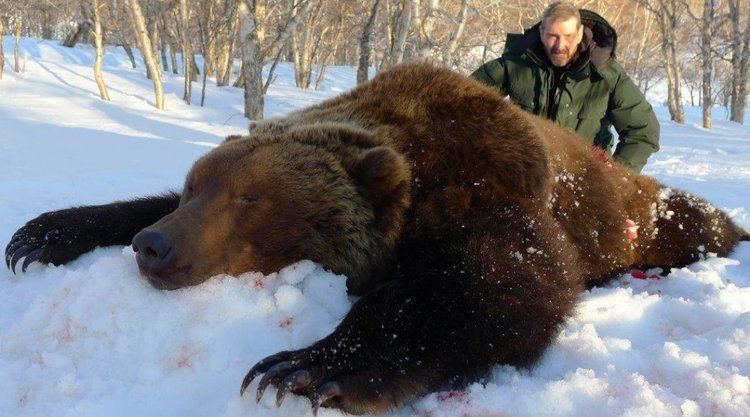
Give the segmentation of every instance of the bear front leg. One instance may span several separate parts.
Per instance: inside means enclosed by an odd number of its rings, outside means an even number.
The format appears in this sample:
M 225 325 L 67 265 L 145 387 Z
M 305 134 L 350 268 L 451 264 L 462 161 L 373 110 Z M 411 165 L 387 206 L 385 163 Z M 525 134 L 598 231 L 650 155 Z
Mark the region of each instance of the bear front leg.
M 105 205 L 77 207 L 45 213 L 29 221 L 13 235 L 5 250 L 6 266 L 15 273 L 15 268 L 20 259 L 25 258 L 21 268 L 24 273 L 29 264 L 35 261 L 60 265 L 71 261 L 99 246 L 128 245 L 137 232 L 175 210 L 181 198 L 176 192 L 163 195 L 141 198 L 129 201 L 109 203 Z
M 242 384 L 242 393 L 258 375 L 265 373 L 258 385 L 256 399 L 260 400 L 269 384 L 277 387 L 277 405 L 288 392 L 309 397 L 315 413 L 319 406 L 336 408 L 352 414 L 380 412 L 402 404 L 406 399 L 442 389 L 450 389 L 476 380 L 496 363 L 508 363 L 521 366 L 533 363 L 552 341 L 560 325 L 572 310 L 579 288 L 576 276 L 565 277 L 562 269 L 554 269 L 555 261 L 538 254 L 545 261 L 538 265 L 520 260 L 503 251 L 496 254 L 495 262 L 479 259 L 483 254 L 445 269 L 431 271 L 428 278 L 390 283 L 361 298 L 332 334 L 305 349 L 278 353 L 262 360 L 249 371 Z M 474 261 L 482 265 L 470 265 Z

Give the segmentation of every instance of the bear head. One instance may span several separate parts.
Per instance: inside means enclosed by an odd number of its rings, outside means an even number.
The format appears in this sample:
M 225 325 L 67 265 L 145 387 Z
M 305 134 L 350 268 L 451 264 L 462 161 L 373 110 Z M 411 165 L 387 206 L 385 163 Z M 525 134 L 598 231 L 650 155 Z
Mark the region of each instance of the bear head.
M 140 232 L 133 240 L 140 271 L 155 288 L 172 289 L 199 284 L 215 274 L 235 275 L 251 271 L 270 273 L 298 260 L 309 259 L 348 277 L 347 284 L 351 293 L 362 293 L 376 283 L 372 275 L 382 269 L 400 234 L 404 213 L 409 204 L 410 169 L 402 155 L 372 133 L 346 125 L 333 123 L 258 129 L 252 130 L 249 136 L 231 136 L 221 145 L 197 161 L 187 175 L 179 206 L 175 211 Z

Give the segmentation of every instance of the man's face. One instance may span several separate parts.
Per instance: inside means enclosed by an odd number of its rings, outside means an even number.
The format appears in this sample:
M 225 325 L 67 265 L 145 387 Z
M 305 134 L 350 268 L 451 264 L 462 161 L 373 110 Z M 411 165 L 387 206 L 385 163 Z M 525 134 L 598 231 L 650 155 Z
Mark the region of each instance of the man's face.
M 578 25 L 575 17 L 567 20 L 548 21 L 544 21 L 540 27 L 541 40 L 547 55 L 550 60 L 555 67 L 562 67 L 566 65 L 573 59 L 583 35 L 583 25 Z

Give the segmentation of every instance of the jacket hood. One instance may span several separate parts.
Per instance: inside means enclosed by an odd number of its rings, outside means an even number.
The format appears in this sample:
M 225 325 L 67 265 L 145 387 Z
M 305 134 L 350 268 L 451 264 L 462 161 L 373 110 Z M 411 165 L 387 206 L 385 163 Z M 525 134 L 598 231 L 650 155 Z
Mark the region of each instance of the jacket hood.
M 584 29 L 584 34 L 579 51 L 584 62 L 591 62 L 597 70 L 606 67 L 610 60 L 615 57 L 617 42 L 617 34 L 613 27 L 600 15 L 590 10 L 580 9 L 581 19 Z M 541 21 L 529 28 L 525 29 L 523 34 L 508 34 L 506 39 L 505 52 L 517 53 L 530 52 L 545 65 L 551 65 L 543 48 L 539 32 Z

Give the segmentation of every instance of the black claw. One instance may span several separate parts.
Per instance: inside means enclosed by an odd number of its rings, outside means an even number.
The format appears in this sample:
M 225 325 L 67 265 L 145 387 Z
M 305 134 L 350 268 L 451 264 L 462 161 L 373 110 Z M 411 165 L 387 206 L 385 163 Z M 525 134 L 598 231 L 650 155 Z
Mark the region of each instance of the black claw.
M 322 404 L 331 399 L 341 396 L 342 392 L 341 385 L 335 381 L 331 381 L 324 384 L 319 388 L 315 391 L 315 397 L 319 400 L 319 404 Z
M 295 391 L 308 386 L 311 384 L 312 380 L 310 376 L 310 372 L 306 370 L 300 370 L 295 372 L 283 379 L 278 388 L 276 402 L 277 407 L 280 407 L 286 394 L 291 391 Z
M 13 253 L 17 250 L 17 248 L 21 246 L 23 241 L 19 238 L 15 238 L 6 246 L 5 253 L 6 265 L 10 270 L 10 264 L 12 257 Z
M 285 371 L 292 369 L 298 363 L 290 361 L 286 361 L 274 365 L 269 369 L 268 369 L 263 377 L 259 383 L 258 388 L 256 395 L 256 403 L 260 401 L 262 397 L 265 390 L 270 383 L 277 383 L 279 379 L 286 375 Z
M 44 248 L 39 248 L 26 255 L 25 259 L 22 265 L 22 272 L 26 272 L 28 265 L 35 261 L 38 261 L 42 256 L 44 252 Z
M 250 369 L 245 377 L 241 386 L 240 395 L 242 396 L 247 387 L 257 376 L 267 371 L 272 366 L 279 362 L 284 361 L 291 357 L 292 353 L 293 352 L 285 351 L 266 357 L 257 363 Z
M 15 275 L 16 272 L 15 269 L 17 262 L 27 254 L 36 249 L 32 246 L 24 245 L 14 252 L 11 261 L 11 269 Z
M 312 404 L 312 408 L 313 416 L 317 417 L 318 411 L 321 405 L 330 400 L 337 397 L 341 396 L 342 392 L 341 385 L 335 381 L 331 381 L 324 384 L 320 387 L 310 396 Z

